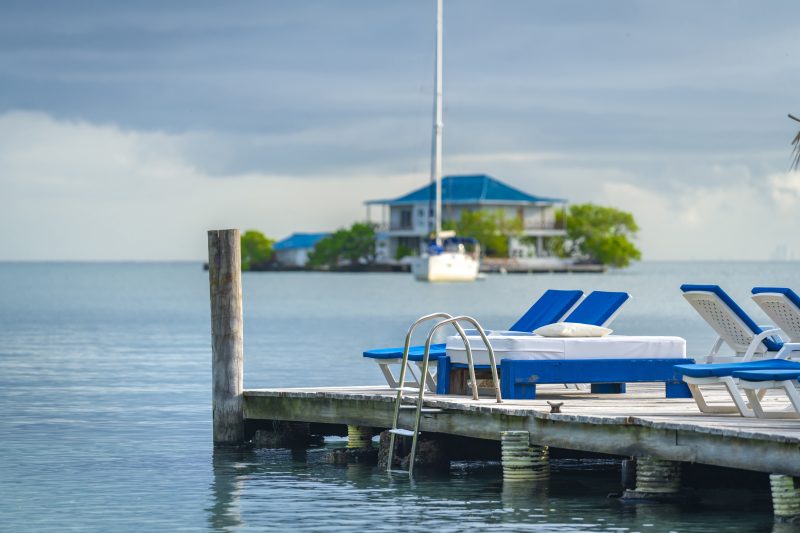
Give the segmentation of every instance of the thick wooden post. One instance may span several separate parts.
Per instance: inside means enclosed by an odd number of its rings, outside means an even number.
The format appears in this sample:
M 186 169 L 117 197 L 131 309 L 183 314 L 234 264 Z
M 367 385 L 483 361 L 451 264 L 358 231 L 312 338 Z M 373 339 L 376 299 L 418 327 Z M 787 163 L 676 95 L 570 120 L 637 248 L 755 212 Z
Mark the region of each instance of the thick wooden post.
M 212 331 L 212 387 L 213 439 L 215 444 L 236 444 L 244 441 L 243 392 L 243 321 L 241 275 L 240 233 L 238 229 L 212 230 L 208 232 L 209 274 Z

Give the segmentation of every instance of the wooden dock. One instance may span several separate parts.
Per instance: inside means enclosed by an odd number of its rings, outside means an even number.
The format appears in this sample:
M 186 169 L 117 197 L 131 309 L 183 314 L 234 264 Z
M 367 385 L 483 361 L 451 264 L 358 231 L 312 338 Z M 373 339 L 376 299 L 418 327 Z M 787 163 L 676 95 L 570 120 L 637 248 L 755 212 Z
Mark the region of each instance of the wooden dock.
M 450 434 L 499 441 L 501 431 L 520 430 L 529 432 L 531 444 L 625 456 L 653 456 L 665 460 L 698 463 L 800 477 L 800 419 L 769 420 L 746 418 L 736 415 L 709 415 L 700 413 L 692 399 L 664 399 L 663 384 L 629 384 L 627 394 L 600 395 L 555 385 L 542 386 L 537 400 L 508 400 L 499 405 L 489 398 L 474 401 L 467 397 L 428 395 L 425 401 L 426 407 L 442 408 L 444 412 L 424 416 L 421 428 L 423 432 Z M 383 428 L 391 427 L 395 394 L 386 387 L 332 387 L 330 388 L 252 389 L 244 391 L 244 417 L 250 420 L 272 420 L 353 425 Z M 551 413 L 548 401 L 563 402 L 560 413 Z M 724 401 L 727 394 L 722 389 L 712 392 L 710 398 Z M 401 420 L 408 428 L 412 423 L 412 412 L 403 413 Z M 777 400 L 768 397 L 765 404 L 774 406 Z
M 453 395 L 427 395 L 424 406 L 432 408 L 421 418 L 420 432 L 500 441 L 504 480 L 512 482 L 541 480 L 549 476 L 549 447 L 635 458 L 635 486 L 626 483 L 622 498 L 631 501 L 678 501 L 680 497 L 682 463 L 695 463 L 768 473 L 776 521 L 800 523 L 800 419 L 757 419 L 731 415 L 702 415 L 692 399 L 664 399 L 663 384 L 628 384 L 627 394 L 595 394 L 585 390 L 566 389 L 563 385 L 539 385 L 536 400 L 508 400 L 499 404 L 490 398 L 477 400 Z M 208 232 L 212 341 L 212 400 L 213 438 L 215 446 L 242 445 L 247 440 L 247 428 L 268 421 L 302 422 L 330 428 L 347 426 L 349 452 L 369 451 L 374 428 L 381 430 L 392 427 L 396 393 L 385 387 L 360 387 L 243 389 L 243 317 L 239 230 L 213 230 Z M 412 428 L 412 410 L 401 410 L 399 430 Z M 707 396 L 711 401 L 730 402 L 722 388 Z M 385 461 L 391 469 L 398 459 L 387 444 Z M 766 410 L 775 410 L 778 400 L 768 396 L 764 401 Z M 419 458 L 412 452 L 406 458 L 411 470 Z M 550 401 L 560 405 L 560 412 L 551 411 Z M 272 432 L 276 434 L 281 424 L 272 424 Z

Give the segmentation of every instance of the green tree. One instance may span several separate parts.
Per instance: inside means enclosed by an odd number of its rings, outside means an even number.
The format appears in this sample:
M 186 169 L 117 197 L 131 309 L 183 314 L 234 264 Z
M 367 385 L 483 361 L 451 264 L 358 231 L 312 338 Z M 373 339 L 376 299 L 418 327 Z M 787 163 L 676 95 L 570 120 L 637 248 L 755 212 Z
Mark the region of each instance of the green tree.
M 335 267 L 339 265 L 341 261 L 348 261 L 352 266 L 363 262 L 374 263 L 375 259 L 375 234 L 376 224 L 356 222 L 348 229 L 340 229 L 317 243 L 314 249 L 309 255 L 308 265 L 314 267 L 326 266 Z
M 523 228 L 523 222 L 519 217 L 507 218 L 503 210 L 494 210 L 482 209 L 474 211 L 462 211 L 460 218 L 457 222 L 448 221 L 442 226 L 446 229 L 455 230 L 458 235 L 464 237 L 472 237 L 480 243 L 484 253 L 488 256 L 507 257 L 508 253 L 508 241 L 511 236 L 519 235 Z
M 395 254 L 395 260 L 399 261 L 405 257 L 410 256 L 416 255 L 415 250 L 408 246 L 402 244 L 398 244 Z
M 551 240 L 553 251 L 559 256 L 572 258 L 578 261 L 598 263 L 620 268 L 628 266 L 632 261 L 641 259 L 641 252 L 636 247 L 633 242 L 639 229 L 631 213 L 608 207 L 588 203 L 570 206 L 566 219 L 567 236 Z M 564 216 L 559 213 L 559 220 Z
M 261 232 L 254 230 L 247 230 L 241 237 L 241 267 L 244 272 L 267 262 L 272 258 L 274 240 L 269 239 Z

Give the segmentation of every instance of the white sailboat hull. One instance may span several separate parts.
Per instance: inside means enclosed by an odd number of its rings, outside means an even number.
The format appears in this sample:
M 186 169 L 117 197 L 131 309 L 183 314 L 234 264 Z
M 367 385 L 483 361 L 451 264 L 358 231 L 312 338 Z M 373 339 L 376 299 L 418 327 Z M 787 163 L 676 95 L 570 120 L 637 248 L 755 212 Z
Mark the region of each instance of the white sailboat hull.
M 479 271 L 479 261 L 469 255 L 462 253 L 445 252 L 437 255 L 428 255 L 418 258 L 412 265 L 412 273 L 418 281 L 443 282 L 473 281 L 477 279 Z

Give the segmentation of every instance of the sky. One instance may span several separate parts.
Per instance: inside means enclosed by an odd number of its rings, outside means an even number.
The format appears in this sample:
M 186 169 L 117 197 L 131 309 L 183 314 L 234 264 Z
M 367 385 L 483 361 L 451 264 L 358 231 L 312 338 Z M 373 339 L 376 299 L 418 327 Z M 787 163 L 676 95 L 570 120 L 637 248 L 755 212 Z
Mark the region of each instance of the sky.
M 365 218 L 364 200 L 401 196 L 429 180 L 435 16 L 435 0 L 142 2 L 4 0 L 0 4 L 0 260 L 203 260 L 207 253 L 206 229 L 257 229 L 278 240 L 295 231 L 330 231 Z M 444 103 L 443 168 L 445 174 L 488 174 L 532 194 L 613 206 L 633 213 L 641 229 L 637 241 L 646 260 L 768 260 L 784 248 L 800 259 L 800 173 L 790 172 L 791 142 L 799 126 L 786 113 L 800 114 L 800 62 L 798 58 L 800 2 L 510 1 L 444 0 Z

